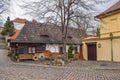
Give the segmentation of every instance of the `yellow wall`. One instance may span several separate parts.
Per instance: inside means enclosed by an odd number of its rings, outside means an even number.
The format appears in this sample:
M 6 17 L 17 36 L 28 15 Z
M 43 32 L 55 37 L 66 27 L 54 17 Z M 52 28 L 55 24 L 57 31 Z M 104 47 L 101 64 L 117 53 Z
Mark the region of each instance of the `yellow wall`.
M 116 61 L 120 61 L 120 38 L 118 39 L 114 39 L 113 42 L 113 53 L 114 55 L 113 54 L 114 58 L 113 60 Z
M 83 50 L 83 57 L 86 61 L 87 60 L 89 59 L 87 58 L 88 56 L 87 52 L 88 54 L 87 49 L 87 44 L 86 46 L 85 42 L 83 42 L 82 50 L 83 48 L 82 52 Z
M 97 60 L 100 60 L 111 61 L 111 43 L 110 39 L 106 39 L 108 40 L 101 40 L 97 42 L 101 44 L 101 48 L 98 48 L 97 46 Z M 116 61 L 120 61 L 120 38 L 118 39 L 113 39 L 113 60 Z
M 101 47 L 99 49 L 97 45 L 97 60 L 100 61 L 110 61 L 111 59 L 111 45 L 110 40 L 100 40 L 102 41 L 98 41 L 97 44 L 101 44 Z
M 100 20 L 100 29 L 101 37 L 109 37 L 109 33 L 112 32 L 113 32 L 113 34 L 114 36 L 120 35 L 120 12 L 118 13 L 117 13 L 104 17 L 103 16 Z M 116 35 L 116 34 L 117 34 L 118 35 Z

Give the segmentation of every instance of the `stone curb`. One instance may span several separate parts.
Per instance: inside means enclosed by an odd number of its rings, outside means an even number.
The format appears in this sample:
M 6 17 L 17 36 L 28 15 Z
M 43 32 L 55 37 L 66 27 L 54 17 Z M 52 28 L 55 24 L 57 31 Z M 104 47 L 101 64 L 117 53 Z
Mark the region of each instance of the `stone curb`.
M 53 68 L 60 68 L 65 69 L 69 67 L 61 66 L 55 66 L 45 65 L 37 64 L 25 63 L 13 63 L 11 64 L 16 65 L 27 66 L 40 67 Z
M 94 70 L 120 70 L 120 68 L 97 68 Z

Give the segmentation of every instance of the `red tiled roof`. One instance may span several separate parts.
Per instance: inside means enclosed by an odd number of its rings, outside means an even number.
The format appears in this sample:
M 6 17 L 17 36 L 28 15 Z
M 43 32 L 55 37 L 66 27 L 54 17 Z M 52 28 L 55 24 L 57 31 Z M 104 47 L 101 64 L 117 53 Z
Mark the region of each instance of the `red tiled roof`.
M 28 21 L 25 19 L 17 18 L 11 21 L 21 23 L 24 23 Z
M 10 37 L 10 40 L 15 40 L 19 34 L 20 34 L 21 30 L 16 30 L 14 35 Z
M 98 17 L 107 13 L 108 13 L 112 12 L 116 10 L 120 10 L 120 1 L 119 1 L 113 5 L 109 8 L 100 14 L 95 17 Z

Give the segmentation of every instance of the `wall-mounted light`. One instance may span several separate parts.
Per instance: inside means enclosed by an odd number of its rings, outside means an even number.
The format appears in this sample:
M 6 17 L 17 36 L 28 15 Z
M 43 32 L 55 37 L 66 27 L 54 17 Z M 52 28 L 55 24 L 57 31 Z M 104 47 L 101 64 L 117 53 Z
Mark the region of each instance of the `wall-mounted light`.
M 109 34 L 111 41 L 113 38 L 113 34 L 111 33 Z
M 113 34 L 111 33 L 108 35 L 110 36 L 111 44 L 111 61 L 113 61 Z
M 98 48 L 101 48 L 101 43 L 98 43 Z

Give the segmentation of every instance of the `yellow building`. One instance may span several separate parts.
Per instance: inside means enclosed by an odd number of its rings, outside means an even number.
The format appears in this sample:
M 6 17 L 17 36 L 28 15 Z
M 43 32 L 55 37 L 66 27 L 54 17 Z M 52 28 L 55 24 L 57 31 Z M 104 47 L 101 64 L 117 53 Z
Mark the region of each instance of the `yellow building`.
M 82 47 L 83 51 L 83 56 L 85 60 L 90 60 L 105 61 L 120 61 L 120 1 L 118 1 L 118 2 L 99 15 L 95 16 L 100 19 L 100 37 L 90 37 L 83 39 L 83 45 Z

